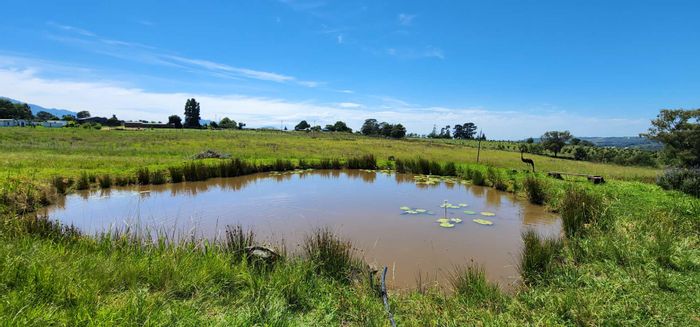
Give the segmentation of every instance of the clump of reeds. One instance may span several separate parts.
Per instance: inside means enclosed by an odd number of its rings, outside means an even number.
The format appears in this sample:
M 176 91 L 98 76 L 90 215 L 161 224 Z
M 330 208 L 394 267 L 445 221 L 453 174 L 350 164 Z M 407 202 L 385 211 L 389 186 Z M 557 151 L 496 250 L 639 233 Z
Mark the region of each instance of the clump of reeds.
M 495 168 L 490 166 L 489 166 L 487 170 L 486 179 L 490 182 L 493 187 L 500 191 L 506 191 L 508 187 L 508 185 L 505 180 L 501 172 Z
M 186 181 L 197 181 L 206 180 L 209 176 L 208 171 L 204 163 L 196 161 L 198 162 L 192 162 L 186 163 L 183 167 L 183 171 L 184 177 Z
M 485 271 L 483 267 L 478 265 L 471 264 L 466 266 L 456 266 L 450 277 L 450 282 L 455 293 L 460 299 L 470 306 L 484 307 L 486 308 L 497 309 L 502 306 L 505 298 L 501 292 L 497 284 L 494 284 L 487 281 Z
M 535 176 L 528 175 L 524 181 L 523 185 L 525 189 L 528 199 L 531 203 L 541 205 L 546 201 L 546 187 L 543 181 Z
M 183 182 L 184 178 L 184 175 L 182 167 L 168 167 L 168 171 L 170 176 L 170 181 L 173 183 L 179 183 Z
M 19 218 L 22 220 L 24 231 L 30 234 L 55 240 L 68 240 L 77 238 L 80 234 L 78 230 L 72 225 L 64 225 L 57 221 L 51 220 L 44 216 L 36 216 L 32 217 Z
M 224 246 L 225 249 L 232 254 L 235 260 L 239 260 L 243 259 L 246 255 L 247 248 L 248 248 L 254 245 L 254 232 L 251 230 L 245 231 L 242 226 L 240 224 L 232 226 L 227 226 L 225 233 L 226 235 Z
M 56 190 L 57 194 L 65 194 L 69 185 L 68 184 L 65 178 L 61 176 L 54 176 L 51 181 L 52 184 Z
M 130 184 L 130 178 L 126 176 L 116 176 L 114 180 L 114 184 L 118 186 L 125 186 L 129 184 Z
M 602 197 L 596 193 L 591 192 L 581 187 L 570 187 L 566 190 L 560 205 L 559 211 L 561 215 L 564 232 L 567 237 L 575 237 L 581 235 L 586 227 L 596 223 L 602 215 L 603 209 L 603 204 Z
M 471 179 L 473 184 L 478 186 L 482 186 L 486 185 L 486 181 L 483 174 L 480 170 L 473 170 L 471 173 Z
M 137 170 L 137 182 L 142 185 L 146 185 L 150 183 L 150 179 L 151 175 L 149 169 L 146 167 Z
M 346 167 L 350 169 L 377 169 L 377 161 L 373 154 L 368 154 L 361 157 L 348 158 L 346 163 Z
M 78 178 L 77 182 L 76 183 L 76 189 L 79 190 L 85 190 L 90 188 L 90 181 L 89 176 L 86 172 L 82 172 Z
M 151 173 L 150 180 L 151 184 L 158 185 L 159 185 L 163 184 L 167 182 L 165 173 L 161 170 L 156 170 Z
M 112 177 L 108 174 L 103 174 L 105 175 L 100 176 L 99 180 L 99 184 L 100 188 L 106 189 L 107 188 L 111 188 L 113 181 Z
M 320 228 L 315 230 L 306 236 L 302 245 L 303 251 L 307 258 L 315 264 L 317 272 L 336 280 L 346 282 L 350 280 L 351 274 L 355 268 L 359 266 L 358 261 L 355 257 L 351 242 L 343 240 L 337 236 L 328 228 Z
M 457 170 L 456 166 L 454 162 L 449 162 L 447 163 L 446 163 L 443 169 L 442 173 L 447 176 L 457 176 Z
M 555 264 L 561 259 L 563 248 L 563 241 L 557 238 L 543 238 L 535 231 L 530 229 L 522 233 L 523 246 L 518 269 L 525 284 L 531 284 L 543 281 L 549 275 L 553 269 Z

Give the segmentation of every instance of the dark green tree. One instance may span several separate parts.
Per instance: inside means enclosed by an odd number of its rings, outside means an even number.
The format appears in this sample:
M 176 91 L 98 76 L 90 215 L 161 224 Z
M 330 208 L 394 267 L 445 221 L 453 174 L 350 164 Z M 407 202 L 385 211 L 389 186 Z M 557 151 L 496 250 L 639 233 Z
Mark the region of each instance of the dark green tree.
M 333 126 L 333 131 L 338 132 L 343 132 L 352 133 L 352 129 L 348 127 L 346 123 L 341 121 L 337 121 Z
M 172 115 L 168 117 L 168 125 L 174 126 L 176 128 L 182 128 L 182 118 L 177 115 Z
M 43 121 L 54 120 L 59 120 L 59 118 L 52 114 L 45 111 L 41 111 L 36 114 L 36 119 Z
M 238 127 L 236 121 L 229 119 L 231 118 L 225 117 L 224 117 L 218 124 L 220 128 L 227 129 L 235 129 Z
M 297 124 L 294 128 L 295 131 L 302 131 L 307 130 L 311 127 L 309 123 L 305 120 L 302 120 L 301 122 Z
M 184 114 L 185 116 L 185 120 L 184 127 L 189 128 L 197 128 L 201 127 L 200 122 L 201 119 L 200 114 L 200 105 L 193 97 L 192 99 L 188 99 L 185 106 L 185 110 Z
M 25 103 L 14 103 L 6 99 L 0 99 L 0 119 L 22 119 L 26 120 L 33 119 L 34 117 L 29 106 Z
M 107 120 L 106 125 L 109 126 L 120 126 L 122 122 L 113 114 L 113 116 Z
M 78 119 L 82 119 L 91 117 L 91 115 L 89 111 L 81 111 L 77 113 L 77 117 Z
M 548 150 L 554 153 L 554 155 L 556 158 L 558 154 L 567 143 L 572 137 L 569 131 L 547 131 L 541 138 L 541 142 L 543 147 Z
M 652 126 L 646 134 L 640 135 L 659 142 L 664 145 L 663 153 L 669 159 L 672 164 L 685 167 L 700 167 L 700 109 L 688 110 L 677 109 L 673 110 L 667 109 L 662 109 L 656 119 L 651 121 Z
M 361 133 L 368 136 L 371 135 L 378 135 L 380 127 L 378 121 L 375 119 L 366 119 L 361 128 Z
M 395 124 L 397 125 L 393 125 L 390 136 L 397 139 L 404 138 L 406 135 L 406 131 L 405 127 L 401 124 Z

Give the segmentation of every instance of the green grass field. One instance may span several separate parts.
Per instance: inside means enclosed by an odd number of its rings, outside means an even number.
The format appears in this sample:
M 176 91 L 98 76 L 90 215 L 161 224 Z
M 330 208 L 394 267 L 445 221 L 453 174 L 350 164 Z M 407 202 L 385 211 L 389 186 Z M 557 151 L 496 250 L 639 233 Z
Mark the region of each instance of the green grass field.
M 0 150 L 4 154 L 0 160 L 0 169 L 6 173 L 45 179 L 57 174 L 76 177 L 82 170 L 97 174 L 108 173 L 118 175 L 146 166 L 154 168 L 177 164 L 189 160 L 197 153 L 209 149 L 247 159 L 306 159 L 355 157 L 370 153 L 375 155 L 380 162 L 391 156 L 398 158 L 413 158 L 418 157 L 445 162 L 466 163 L 476 163 L 477 151 L 474 147 L 441 140 L 426 140 L 422 139 L 394 140 L 371 138 L 345 133 L 307 133 L 263 131 L 197 130 L 150 130 L 134 131 L 74 129 L 4 128 L 0 130 Z M 621 166 L 551 158 L 546 156 L 527 155 L 535 161 L 538 172 L 555 171 L 600 175 L 609 178 L 652 182 L 660 171 L 652 168 Z M 503 168 L 525 170 L 529 167 L 521 162 L 519 153 L 486 149 L 482 149 L 480 159 L 482 164 Z
M 337 272 L 349 265 L 340 261 L 327 262 L 314 257 L 291 252 L 272 267 L 262 268 L 240 259 L 240 255 L 227 246 L 194 240 L 179 244 L 141 242 L 127 235 L 97 238 L 76 234 L 41 220 L 22 218 L 13 208 L 25 208 L 19 203 L 35 203 L 42 186 L 54 175 L 76 177 L 85 172 L 92 174 L 135 175 L 139 168 L 163 169 L 190 161 L 193 155 L 209 148 L 247 160 L 349 158 L 373 153 L 384 166 L 389 156 L 405 159 L 424 158 L 444 163 L 456 162 L 459 176 L 467 177 L 468 169 L 486 169 L 475 165 L 475 148 L 422 140 L 384 140 L 344 134 L 320 134 L 238 131 L 133 131 L 66 129 L 27 129 L 0 128 L 1 169 L 0 199 L 11 206 L 0 207 L 0 320 L 5 325 L 59 325 L 196 326 L 200 325 L 275 326 L 389 326 L 380 295 L 366 277 L 339 278 Z M 548 251 L 528 248 L 527 283 L 508 295 L 489 285 L 473 265 L 460 273 L 454 284 L 402 293 L 390 292 L 390 305 L 399 326 L 470 326 L 475 325 L 518 326 L 526 325 L 621 326 L 700 326 L 700 200 L 680 193 L 664 191 L 651 183 L 659 171 L 654 169 L 608 165 L 532 156 L 540 172 L 551 170 L 604 175 L 610 182 L 597 186 L 583 181 L 558 181 L 539 174 L 536 182 L 543 186 L 546 207 L 561 213 L 571 230 Z M 498 167 L 512 190 L 525 199 L 531 192 L 523 188 L 530 173 L 507 174 L 511 169 L 525 170 L 518 153 L 487 150 L 482 152 L 482 162 Z M 343 251 L 343 244 L 331 241 L 315 246 L 335 254 Z

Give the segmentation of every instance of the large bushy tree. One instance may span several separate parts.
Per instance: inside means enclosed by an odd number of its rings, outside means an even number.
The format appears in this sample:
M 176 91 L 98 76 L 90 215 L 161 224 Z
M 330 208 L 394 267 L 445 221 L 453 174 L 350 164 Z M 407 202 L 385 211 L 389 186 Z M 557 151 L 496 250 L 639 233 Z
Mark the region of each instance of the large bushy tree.
M 547 131 L 541 138 L 541 143 L 544 148 L 554 153 L 554 155 L 556 158 L 558 154 L 567 143 L 572 137 L 569 131 Z
M 700 167 L 700 109 L 688 110 L 677 109 L 673 110 L 669 109 L 664 109 L 658 114 L 657 118 L 651 121 L 652 126 L 646 134 L 641 135 L 664 144 L 664 154 L 674 165 L 689 167 Z
M 76 115 L 78 119 L 82 119 L 91 117 L 91 115 L 89 111 L 82 111 L 78 112 L 77 115 Z
M 364 123 L 360 130 L 363 135 L 372 136 L 381 136 L 395 138 L 403 138 L 406 134 L 406 130 L 404 126 L 400 124 L 392 124 L 385 122 L 380 123 L 375 119 L 367 119 Z
M 185 122 L 184 126 L 187 128 L 197 128 L 201 127 L 200 122 L 201 119 L 200 114 L 200 104 L 193 98 L 187 100 L 185 107 Z
M 236 121 L 229 119 L 231 118 L 225 117 L 219 122 L 218 126 L 223 129 L 237 129 L 238 127 Z
M 6 99 L 0 99 L 0 119 L 23 119 L 27 120 L 35 118 L 34 117 L 29 106 L 25 103 L 14 103 Z

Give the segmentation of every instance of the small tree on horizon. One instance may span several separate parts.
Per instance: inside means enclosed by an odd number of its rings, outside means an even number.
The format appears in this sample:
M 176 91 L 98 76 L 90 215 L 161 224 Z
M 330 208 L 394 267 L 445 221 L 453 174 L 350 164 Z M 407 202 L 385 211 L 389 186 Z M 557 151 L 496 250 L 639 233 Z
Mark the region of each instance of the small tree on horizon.
M 82 119 L 91 117 L 91 115 L 89 111 L 79 111 L 76 116 L 78 119 Z
M 168 117 L 168 125 L 174 126 L 176 128 L 182 128 L 182 118 L 177 115 L 172 115 Z
M 234 129 L 238 128 L 236 121 L 229 119 L 231 118 L 225 117 L 219 122 L 218 126 L 221 128 L 226 129 Z
M 187 100 L 185 107 L 185 122 L 184 126 L 188 128 L 197 128 L 201 127 L 200 122 L 201 118 L 200 115 L 200 104 L 193 98 Z
M 543 147 L 548 150 L 554 153 L 554 155 L 556 158 L 563 148 L 572 137 L 569 131 L 547 131 L 541 138 L 541 142 Z
M 307 130 L 311 127 L 309 123 L 305 120 L 302 120 L 301 122 L 297 124 L 294 128 L 295 131 L 302 131 Z

